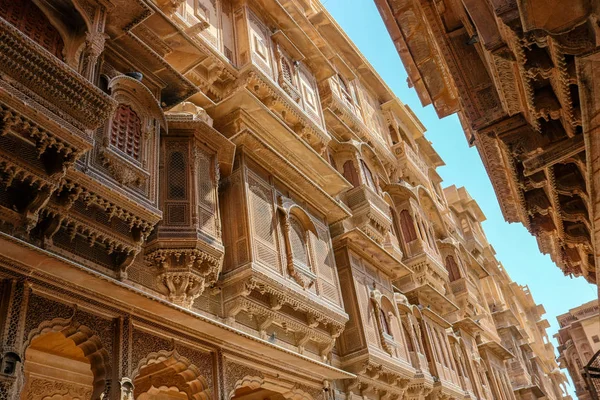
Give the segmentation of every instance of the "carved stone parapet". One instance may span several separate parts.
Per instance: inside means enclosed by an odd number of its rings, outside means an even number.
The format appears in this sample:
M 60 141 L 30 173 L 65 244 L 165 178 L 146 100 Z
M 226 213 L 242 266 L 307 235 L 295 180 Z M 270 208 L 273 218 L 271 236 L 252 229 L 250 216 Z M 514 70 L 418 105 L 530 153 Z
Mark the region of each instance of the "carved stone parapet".
M 176 304 L 187 308 L 191 307 L 195 299 L 202 295 L 206 287 L 214 284 L 218 278 L 221 269 L 222 259 L 214 256 L 198 249 L 157 249 L 146 254 L 146 260 L 151 263 L 160 268 L 161 272 L 157 279 L 158 286 L 163 288 L 167 293 L 169 300 Z
M 276 115 L 284 121 L 293 131 L 310 145 L 320 155 L 330 139 L 326 131 L 314 121 L 312 116 L 308 115 L 293 101 L 289 101 L 279 92 L 279 88 L 275 87 L 271 81 L 265 77 L 258 71 L 253 71 L 248 74 L 246 87 L 272 111 Z
M 0 68 L 2 72 L 48 101 L 58 115 L 65 116 L 76 125 L 84 129 L 95 129 L 109 118 L 116 106 L 116 102 L 64 63 L 51 55 L 39 45 L 3 20 L 0 20 Z
M 150 177 L 150 174 L 146 171 L 134 165 L 120 156 L 113 150 L 111 148 L 105 147 L 98 152 L 103 166 L 107 168 L 109 172 L 117 182 L 125 186 L 142 187 Z

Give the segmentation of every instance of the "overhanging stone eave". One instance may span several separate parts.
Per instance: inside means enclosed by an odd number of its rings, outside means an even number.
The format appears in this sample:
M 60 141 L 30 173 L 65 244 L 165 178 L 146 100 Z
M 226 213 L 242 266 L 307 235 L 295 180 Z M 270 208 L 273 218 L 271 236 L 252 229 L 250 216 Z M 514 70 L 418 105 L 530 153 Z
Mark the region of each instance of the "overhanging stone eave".
M 292 189 L 303 196 L 315 209 L 322 213 L 330 225 L 331 224 L 340 221 L 349 217 L 352 213 L 344 205 L 333 198 L 298 169 L 283 156 L 249 130 L 244 130 L 231 138 L 240 152 L 244 152 L 261 165 L 272 173 L 280 180 Z M 267 164 L 264 162 L 267 158 L 271 161 Z M 277 168 L 278 165 L 287 167 L 285 168 Z
M 238 133 L 239 129 L 227 125 L 232 123 L 231 118 L 253 128 L 254 134 L 282 155 L 289 158 L 296 168 L 312 179 L 331 196 L 336 196 L 344 190 L 351 188 L 351 184 L 334 168 L 310 146 L 290 129 L 283 121 L 276 116 L 255 96 L 245 88 L 236 92 L 215 106 L 207 110 L 215 122 L 215 126 L 227 136 L 232 136 Z
M 328 379 L 346 379 L 356 377 L 354 375 L 253 336 L 198 313 L 175 305 L 154 295 L 100 273 L 0 232 L 0 245 L 3 249 L 3 259 L 9 262 L 8 268 L 27 272 L 28 276 L 45 280 L 67 282 L 73 287 L 95 293 L 97 299 L 109 299 L 113 305 L 126 310 L 138 310 L 141 314 L 152 315 L 187 330 L 192 331 L 197 335 L 226 349 L 237 351 L 241 348 L 280 363 L 294 365 L 306 374 Z M 25 255 L 27 260 L 26 266 L 21 263 Z
M 332 239 L 334 249 L 341 248 L 347 246 L 360 255 L 364 257 L 389 276 L 394 280 L 401 278 L 412 273 L 412 270 L 401 261 L 386 250 L 359 228 L 355 228 Z

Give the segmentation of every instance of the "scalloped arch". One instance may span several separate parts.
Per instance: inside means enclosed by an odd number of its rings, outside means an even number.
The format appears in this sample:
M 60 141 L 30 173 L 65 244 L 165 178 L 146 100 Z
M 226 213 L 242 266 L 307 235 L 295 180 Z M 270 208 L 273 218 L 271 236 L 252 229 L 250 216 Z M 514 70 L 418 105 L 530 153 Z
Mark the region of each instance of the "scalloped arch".
M 94 377 L 92 396 L 93 400 L 99 399 L 105 388 L 106 378 L 111 375 L 110 364 L 110 356 L 106 349 L 104 348 L 100 339 L 90 328 L 71 319 L 55 318 L 56 319 L 43 321 L 38 327 L 30 332 L 27 339 L 23 345 L 25 357 L 24 362 L 28 361 L 26 351 L 34 340 L 43 336 L 48 333 L 59 332 L 65 337 L 65 340 L 72 340 L 78 348 L 82 349 L 84 356 L 90 361 L 90 367 Z
M 132 374 L 135 388 L 135 398 L 148 391 L 152 388 L 176 388 L 181 392 L 187 394 L 188 398 L 196 400 L 209 400 L 213 398 L 212 392 L 206 379 L 202 374 L 198 367 L 185 357 L 181 355 L 175 349 L 170 351 L 163 350 L 149 354 L 139 362 Z

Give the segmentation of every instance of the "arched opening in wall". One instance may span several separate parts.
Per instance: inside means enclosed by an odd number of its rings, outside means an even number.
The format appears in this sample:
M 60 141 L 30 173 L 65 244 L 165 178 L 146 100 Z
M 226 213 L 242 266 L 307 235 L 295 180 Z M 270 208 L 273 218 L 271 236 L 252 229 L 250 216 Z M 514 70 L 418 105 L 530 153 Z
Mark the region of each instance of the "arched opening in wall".
M 400 214 L 400 219 L 402 234 L 406 243 L 409 243 L 417 239 L 417 236 L 413 219 L 408 210 L 402 210 Z
M 412 337 L 407 328 L 405 324 L 402 324 L 403 333 L 407 347 L 408 352 L 414 352 L 415 350 L 412 339 Z
M 246 376 L 236 382 L 233 389 L 229 392 L 229 396 L 227 400 L 314 400 L 312 396 L 300 389 L 291 387 L 288 383 L 283 383 L 275 379 L 269 379 L 256 376 Z
M 188 360 L 180 355 L 175 351 L 152 353 L 148 358 L 141 361 L 133 382 L 134 386 L 134 399 L 139 400 L 174 400 L 183 399 L 196 400 L 211 400 L 213 397 L 207 381 L 201 374 L 200 370 Z
M 360 183 L 358 177 L 358 175 L 356 169 L 352 160 L 349 160 L 344 163 L 343 168 L 343 175 L 345 179 L 353 185 L 353 187 L 357 187 Z
M 21 399 L 34 400 L 39 400 L 47 398 L 68 400 L 73 399 L 85 400 L 90 399 L 97 400 L 105 388 L 105 377 L 109 374 L 108 367 L 109 354 L 102 346 L 98 337 L 87 327 L 68 321 L 64 325 L 59 323 L 50 325 L 38 330 L 40 333 L 32 336 L 26 348 L 23 367 L 24 373 L 24 384 L 21 394 Z
M 371 171 L 367 165 L 362 159 L 361 161 L 361 166 L 365 175 L 366 183 L 370 188 L 377 192 L 377 188 L 375 182 L 375 180 Z
M 231 400 L 269 400 L 286 400 L 286 398 L 280 393 L 275 392 L 261 387 L 255 389 L 251 387 L 243 387 L 236 390 L 234 395 Z
M 456 280 L 461 278 L 459 268 L 453 256 L 451 255 L 450 255 L 446 257 L 445 262 L 445 266 L 448 272 L 450 282 L 452 282 Z

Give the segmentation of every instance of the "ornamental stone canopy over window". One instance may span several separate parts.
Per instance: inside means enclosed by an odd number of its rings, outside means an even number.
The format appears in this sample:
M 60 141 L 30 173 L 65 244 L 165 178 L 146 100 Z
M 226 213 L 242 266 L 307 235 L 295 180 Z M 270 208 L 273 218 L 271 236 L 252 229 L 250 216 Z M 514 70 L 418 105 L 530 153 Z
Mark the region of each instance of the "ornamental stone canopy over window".
M 317 400 L 466 399 L 569 398 L 546 336 L 543 306 L 537 305 L 528 289 L 511 281 L 480 227 L 485 217 L 465 188 L 443 187 L 435 169 L 443 164 L 411 110 L 395 97 L 318 0 L 0 0 L 0 400 L 85 399 Z M 550 195 L 537 180 L 545 157 L 543 151 L 525 164 L 533 183 L 522 201 L 534 207 L 543 226 L 554 227 L 577 242 L 564 254 L 585 256 L 589 230 L 580 208 L 590 200 L 583 189 L 582 159 L 574 152 L 571 161 L 555 165 L 556 196 Z M 561 140 L 559 123 L 577 121 L 577 111 L 558 119 L 556 105 L 574 92 L 549 93 L 556 78 L 550 70 L 549 84 L 535 86 L 541 127 L 555 133 L 543 140 Z M 556 56 L 529 43 L 531 75 L 544 75 Z M 455 92 L 437 85 L 450 110 L 458 104 Z M 553 217 L 557 200 L 568 224 L 559 225 Z M 495 105 L 492 90 L 480 98 Z M 508 142 L 528 147 L 507 133 Z

